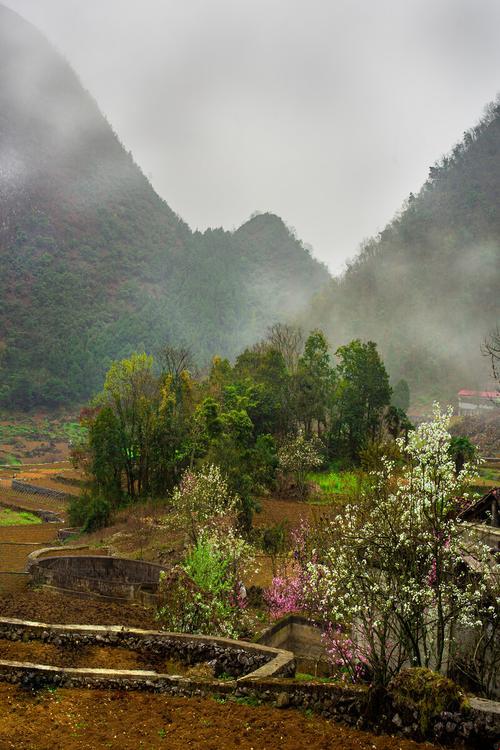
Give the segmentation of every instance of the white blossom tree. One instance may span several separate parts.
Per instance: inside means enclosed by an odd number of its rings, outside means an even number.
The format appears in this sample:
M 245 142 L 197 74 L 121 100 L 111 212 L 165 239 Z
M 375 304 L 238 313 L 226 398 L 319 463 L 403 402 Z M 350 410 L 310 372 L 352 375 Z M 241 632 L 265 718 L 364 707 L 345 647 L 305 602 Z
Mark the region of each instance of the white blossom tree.
M 206 533 L 220 534 L 225 527 L 228 531 L 233 528 L 236 522 L 237 510 L 239 500 L 238 496 L 230 491 L 227 479 L 222 473 L 219 466 L 211 464 L 196 471 L 189 470 L 185 472 L 179 485 L 172 494 L 172 504 L 180 519 L 187 528 L 191 543 L 196 544 L 202 530 Z
M 455 626 L 477 627 L 484 594 L 492 563 L 488 548 L 466 530 L 457 515 L 457 498 L 465 498 L 470 469 L 467 464 L 457 477 L 448 449 L 451 438 L 447 430 L 452 412 L 442 414 L 436 405 L 433 419 L 410 434 L 407 445 L 400 439 L 399 446 L 407 461 L 405 469 L 398 473 L 393 463 L 386 460 L 383 471 L 373 474 L 373 487 L 360 505 L 349 507 L 322 531 L 322 544 L 312 549 L 304 566 L 304 596 L 308 608 L 327 625 L 330 633 L 339 632 L 338 653 L 342 661 L 345 644 L 340 635 L 350 635 L 354 646 L 349 648 L 350 656 L 366 666 L 374 682 L 385 684 L 403 665 L 424 666 L 437 670 L 445 669 Z M 335 656 L 335 638 L 329 645 L 331 655 Z
M 313 469 L 319 467 L 322 463 L 322 459 L 318 449 L 318 441 L 306 438 L 303 431 L 299 431 L 296 437 L 292 438 L 282 446 L 278 452 L 278 468 L 284 474 L 289 474 L 293 475 L 297 487 L 297 491 L 300 497 L 305 497 L 307 490 L 307 473 Z

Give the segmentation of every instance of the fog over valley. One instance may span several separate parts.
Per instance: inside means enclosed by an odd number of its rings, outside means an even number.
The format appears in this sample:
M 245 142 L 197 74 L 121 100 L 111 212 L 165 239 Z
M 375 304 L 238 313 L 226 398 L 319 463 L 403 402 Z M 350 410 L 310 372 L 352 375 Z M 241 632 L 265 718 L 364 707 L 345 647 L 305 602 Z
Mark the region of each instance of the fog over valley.
M 348 3 L 300 5 L 276 3 L 184 3 L 85 3 L 15 0 L 0 6 L 0 247 L 4 267 L 0 281 L 0 348 L 3 377 L 0 400 L 22 407 L 84 400 L 99 388 L 109 363 L 137 351 L 156 352 L 165 345 L 190 348 L 197 367 L 206 368 L 215 354 L 232 359 L 264 337 L 269 327 L 280 322 L 325 332 L 332 352 L 353 339 L 377 343 L 393 384 L 404 378 L 416 403 L 454 398 L 458 388 L 484 389 L 491 378 L 488 360 L 480 351 L 498 321 L 500 217 L 500 109 L 496 99 L 499 50 L 493 31 L 500 9 L 493 3 L 442 2 L 381 3 L 367 10 Z

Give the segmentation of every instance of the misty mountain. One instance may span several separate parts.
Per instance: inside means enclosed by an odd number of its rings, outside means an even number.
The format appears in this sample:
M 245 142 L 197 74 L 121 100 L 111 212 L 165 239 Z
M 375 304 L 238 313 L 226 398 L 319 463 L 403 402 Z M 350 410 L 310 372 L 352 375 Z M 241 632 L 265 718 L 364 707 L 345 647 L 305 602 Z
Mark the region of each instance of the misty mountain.
M 488 362 L 481 354 L 481 344 L 498 321 L 500 287 L 500 107 L 498 103 L 489 107 L 479 124 L 464 134 L 463 140 L 430 169 L 428 180 L 417 195 L 410 195 L 402 209 L 378 236 L 366 241 L 342 277 L 331 281 L 327 289 L 316 297 L 305 319 L 308 325 L 322 325 L 335 346 L 357 337 L 377 341 L 393 379 L 406 378 L 414 393 L 424 398 L 451 397 L 459 387 L 479 387 L 490 377 Z
M 219 229 L 193 233 L 155 192 L 68 64 L 33 26 L 0 5 L 0 399 L 13 406 L 50 405 L 83 399 L 99 388 L 110 361 L 142 349 L 151 351 L 165 343 L 190 346 L 201 364 L 216 352 L 230 357 L 262 335 L 268 325 L 291 314 L 329 279 L 326 268 L 317 262 L 276 215 L 257 215 L 232 234 Z

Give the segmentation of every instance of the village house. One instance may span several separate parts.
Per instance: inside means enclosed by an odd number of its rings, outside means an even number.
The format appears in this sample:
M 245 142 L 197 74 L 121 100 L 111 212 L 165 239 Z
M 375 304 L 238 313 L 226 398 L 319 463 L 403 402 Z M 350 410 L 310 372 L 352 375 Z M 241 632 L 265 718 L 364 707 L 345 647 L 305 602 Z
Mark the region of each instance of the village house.
M 478 391 L 463 389 L 458 392 L 458 411 L 459 415 L 463 416 L 480 413 L 486 410 L 492 410 L 500 406 L 500 391 L 496 390 Z

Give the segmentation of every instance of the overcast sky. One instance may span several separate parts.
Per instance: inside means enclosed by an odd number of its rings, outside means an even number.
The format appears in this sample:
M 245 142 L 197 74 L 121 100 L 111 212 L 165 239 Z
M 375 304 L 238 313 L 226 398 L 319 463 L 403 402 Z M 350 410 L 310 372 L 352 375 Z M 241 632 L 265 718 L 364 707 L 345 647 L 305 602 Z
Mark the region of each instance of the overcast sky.
M 160 195 L 195 229 L 210 226 L 238 227 L 254 210 L 277 212 L 334 272 L 339 271 L 363 238 L 378 232 L 393 215 L 410 191 L 417 191 L 427 176 L 429 166 L 455 143 L 480 117 L 485 104 L 500 92 L 500 0 L 2 0 L 40 28 L 69 60 Z

